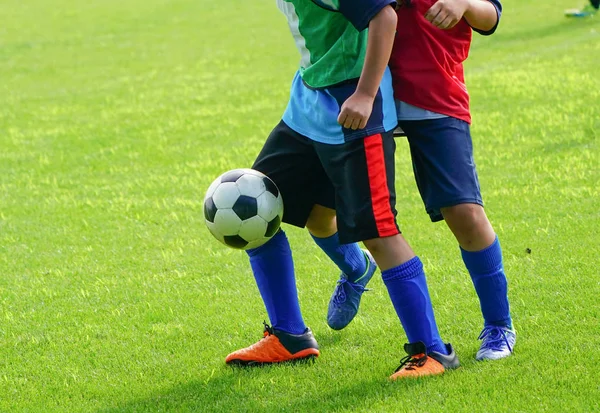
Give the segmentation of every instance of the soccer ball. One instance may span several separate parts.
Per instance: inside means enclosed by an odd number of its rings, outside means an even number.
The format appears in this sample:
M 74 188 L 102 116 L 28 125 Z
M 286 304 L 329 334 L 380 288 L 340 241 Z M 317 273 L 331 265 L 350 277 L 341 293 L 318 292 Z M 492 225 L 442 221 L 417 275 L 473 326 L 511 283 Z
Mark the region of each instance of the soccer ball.
M 279 229 L 283 213 L 283 203 L 281 195 L 275 183 L 268 177 L 260 172 L 250 169 L 237 169 L 226 172 L 215 179 L 208 189 L 204 199 L 204 214 L 206 225 L 213 236 L 227 246 L 238 249 L 250 249 L 258 247 L 268 241 Z

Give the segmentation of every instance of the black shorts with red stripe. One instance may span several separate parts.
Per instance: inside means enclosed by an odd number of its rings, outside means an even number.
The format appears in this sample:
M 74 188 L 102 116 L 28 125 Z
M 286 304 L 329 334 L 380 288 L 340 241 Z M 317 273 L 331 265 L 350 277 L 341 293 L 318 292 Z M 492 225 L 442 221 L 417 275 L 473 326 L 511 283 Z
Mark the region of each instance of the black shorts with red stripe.
M 281 192 L 284 204 L 283 222 L 303 228 L 314 205 L 318 204 L 336 210 L 340 243 L 350 243 L 400 234 L 396 221 L 395 196 L 395 167 L 394 163 L 395 145 L 392 131 L 335 145 L 316 142 L 294 131 L 281 121 L 272 131 L 256 160 L 252 168 L 262 172 L 271 178 L 276 184 Z

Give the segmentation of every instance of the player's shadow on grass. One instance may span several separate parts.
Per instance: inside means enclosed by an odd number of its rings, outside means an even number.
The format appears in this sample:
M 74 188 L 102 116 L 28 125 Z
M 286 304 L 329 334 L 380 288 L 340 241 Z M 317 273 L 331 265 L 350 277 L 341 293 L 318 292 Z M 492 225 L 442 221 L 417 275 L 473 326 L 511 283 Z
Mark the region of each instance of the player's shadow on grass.
M 234 368 L 224 367 L 210 379 L 205 381 L 193 381 L 156 395 L 127 402 L 99 410 L 104 413 L 154 411 L 167 412 L 173 411 L 208 412 L 255 412 L 269 410 L 274 411 L 317 412 L 359 409 L 365 409 L 383 398 L 395 397 L 400 398 L 408 392 L 427 391 L 428 383 L 434 383 L 438 378 L 428 378 L 424 380 L 410 380 L 391 382 L 385 377 L 355 381 L 348 385 L 342 384 L 332 376 L 326 387 L 317 385 L 303 386 L 307 382 L 306 378 L 295 380 L 296 384 L 288 387 L 285 403 L 274 404 L 270 402 L 271 396 L 276 395 L 276 399 L 281 400 L 281 387 L 274 389 L 267 385 L 271 381 L 264 379 L 272 376 L 272 369 L 289 368 L 281 366 L 268 366 L 249 368 Z M 312 375 L 310 362 L 300 363 L 292 367 L 307 375 Z M 314 372 L 315 381 L 324 371 Z M 279 381 L 282 375 L 277 375 Z

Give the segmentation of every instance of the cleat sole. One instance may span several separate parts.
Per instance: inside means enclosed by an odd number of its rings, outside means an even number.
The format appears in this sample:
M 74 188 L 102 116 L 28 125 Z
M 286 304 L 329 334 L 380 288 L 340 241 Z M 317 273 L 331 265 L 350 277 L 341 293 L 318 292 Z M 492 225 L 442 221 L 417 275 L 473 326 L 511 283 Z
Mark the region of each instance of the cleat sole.
M 275 362 L 262 362 L 250 360 L 246 360 L 236 359 L 228 361 L 226 364 L 233 367 L 258 367 L 276 364 L 303 364 L 314 363 L 319 355 L 317 354 L 309 354 L 309 355 L 292 359 Z

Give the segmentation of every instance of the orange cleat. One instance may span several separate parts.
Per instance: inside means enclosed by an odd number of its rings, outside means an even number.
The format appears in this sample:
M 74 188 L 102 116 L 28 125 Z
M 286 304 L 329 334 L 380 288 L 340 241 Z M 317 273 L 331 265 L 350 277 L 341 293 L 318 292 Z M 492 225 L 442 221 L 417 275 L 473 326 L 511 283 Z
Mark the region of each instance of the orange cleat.
M 448 369 L 454 369 L 459 367 L 459 361 L 454 350 L 450 344 L 446 344 L 449 354 L 446 355 L 436 352 L 427 353 L 426 345 L 422 342 L 404 344 L 404 348 L 408 355 L 401 360 L 401 364 L 390 378 L 392 380 L 414 377 L 437 375 L 443 374 Z
M 236 351 L 228 355 L 225 360 L 228 365 L 249 366 L 304 360 L 316 358 L 320 354 L 318 345 L 313 335 L 311 330 L 307 328 L 303 334 L 297 335 L 288 333 L 275 329 L 264 323 L 265 328 L 264 333 L 264 337 L 256 343 L 248 347 Z

